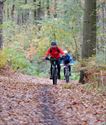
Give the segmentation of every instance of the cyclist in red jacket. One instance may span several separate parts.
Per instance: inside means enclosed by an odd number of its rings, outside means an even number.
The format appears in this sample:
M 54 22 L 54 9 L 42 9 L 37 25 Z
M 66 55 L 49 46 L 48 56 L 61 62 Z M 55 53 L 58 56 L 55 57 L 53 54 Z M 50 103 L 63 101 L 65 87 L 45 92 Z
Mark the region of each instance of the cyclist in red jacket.
M 50 56 L 50 58 L 54 58 L 57 59 L 56 63 L 57 63 L 57 67 L 58 67 L 58 79 L 60 79 L 60 69 L 61 67 L 60 67 L 60 58 L 61 58 L 61 56 L 64 56 L 64 53 L 63 50 L 57 46 L 57 43 L 55 41 L 51 42 L 51 47 L 47 51 L 44 58 L 46 59 L 47 57 Z M 50 79 L 52 79 L 52 61 L 51 61 L 51 68 L 50 68 L 51 76 L 50 76 Z M 52 59 L 51 60 L 52 60 Z

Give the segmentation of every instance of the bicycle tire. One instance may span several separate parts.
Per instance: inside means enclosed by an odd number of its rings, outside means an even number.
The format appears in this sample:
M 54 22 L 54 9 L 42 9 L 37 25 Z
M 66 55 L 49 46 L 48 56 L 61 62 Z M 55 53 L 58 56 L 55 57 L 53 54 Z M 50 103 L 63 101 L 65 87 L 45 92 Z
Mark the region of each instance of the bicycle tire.
M 66 83 L 69 83 L 69 75 L 64 76 L 66 77 Z
M 66 83 L 69 83 L 69 71 L 66 66 L 65 73 L 65 77 Z
M 57 83 L 57 71 L 55 67 L 53 70 L 53 85 L 56 85 Z

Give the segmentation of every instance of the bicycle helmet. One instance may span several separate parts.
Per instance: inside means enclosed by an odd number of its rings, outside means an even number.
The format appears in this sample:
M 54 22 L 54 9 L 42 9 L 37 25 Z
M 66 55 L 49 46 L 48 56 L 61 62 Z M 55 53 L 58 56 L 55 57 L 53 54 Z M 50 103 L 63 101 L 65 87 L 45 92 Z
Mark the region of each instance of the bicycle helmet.
M 51 44 L 51 46 L 56 46 L 57 45 L 56 41 L 52 41 Z
M 69 52 L 66 50 L 64 50 L 64 53 L 67 54 Z

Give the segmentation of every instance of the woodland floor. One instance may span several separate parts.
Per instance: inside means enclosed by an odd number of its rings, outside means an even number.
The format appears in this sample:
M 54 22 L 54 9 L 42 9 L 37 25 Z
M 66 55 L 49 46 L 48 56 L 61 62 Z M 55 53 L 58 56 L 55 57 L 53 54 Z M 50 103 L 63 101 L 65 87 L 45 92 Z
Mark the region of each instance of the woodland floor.
M 48 79 L 32 77 L 32 76 L 25 75 L 18 73 L 8 74 L 10 73 L 1 73 L 0 78 L 0 125 L 105 125 L 106 121 L 105 122 L 106 114 L 105 116 L 106 110 L 106 95 L 103 93 L 98 93 L 98 94 L 94 91 L 88 91 L 84 89 L 83 85 L 80 84 L 76 81 L 70 81 L 70 90 L 68 87 L 67 89 L 63 86 L 66 84 L 64 81 L 60 80 L 56 86 L 52 85 L 52 81 Z

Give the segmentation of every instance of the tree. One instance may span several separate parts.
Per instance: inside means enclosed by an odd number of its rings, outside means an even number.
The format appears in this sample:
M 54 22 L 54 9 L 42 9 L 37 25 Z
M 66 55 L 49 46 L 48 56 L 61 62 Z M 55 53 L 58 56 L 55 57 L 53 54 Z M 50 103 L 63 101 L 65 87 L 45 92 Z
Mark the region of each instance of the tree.
M 5 1 L 1 0 L 0 1 L 0 50 L 2 48 L 3 40 L 3 32 L 2 28 L 3 20 L 3 2 Z
M 91 56 L 96 53 L 96 0 L 85 0 L 85 7 L 84 14 L 83 29 L 83 36 L 82 51 L 82 58 L 87 58 Z

